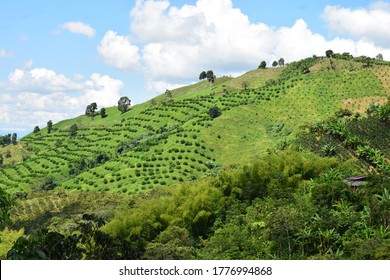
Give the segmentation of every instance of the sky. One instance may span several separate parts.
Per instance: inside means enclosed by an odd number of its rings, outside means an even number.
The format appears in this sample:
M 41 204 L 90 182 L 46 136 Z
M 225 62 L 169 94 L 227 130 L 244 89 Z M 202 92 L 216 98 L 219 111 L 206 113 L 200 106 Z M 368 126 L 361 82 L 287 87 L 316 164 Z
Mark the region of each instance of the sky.
M 296 1 L 230 0 L 74 0 L 4 0 L 0 5 L 0 135 L 16 132 L 20 137 L 32 131 L 35 126 L 45 127 L 49 120 L 56 122 L 83 114 L 87 105 L 95 101 L 99 108 L 115 106 L 121 96 L 128 96 L 134 104 L 141 103 L 170 89 L 197 82 L 199 73 L 205 70 L 213 70 L 217 76 L 227 75 L 236 76 L 256 68 L 263 59 L 270 65 L 273 61 L 283 57 L 286 63 L 314 55 L 324 55 L 326 50 L 331 49 L 336 52 L 349 52 L 355 56 L 365 55 L 373 57 L 382 52 L 385 60 L 390 60 L 390 1 L 336 0 L 300 0 Z

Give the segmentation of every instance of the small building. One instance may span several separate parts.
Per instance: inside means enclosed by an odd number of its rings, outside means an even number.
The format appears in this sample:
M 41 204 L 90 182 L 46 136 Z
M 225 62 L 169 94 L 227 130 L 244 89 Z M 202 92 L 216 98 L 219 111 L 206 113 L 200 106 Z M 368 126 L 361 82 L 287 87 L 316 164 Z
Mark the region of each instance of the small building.
M 367 181 L 367 176 L 353 176 L 346 179 L 344 182 L 351 186 L 354 190 L 359 186 L 366 183 Z

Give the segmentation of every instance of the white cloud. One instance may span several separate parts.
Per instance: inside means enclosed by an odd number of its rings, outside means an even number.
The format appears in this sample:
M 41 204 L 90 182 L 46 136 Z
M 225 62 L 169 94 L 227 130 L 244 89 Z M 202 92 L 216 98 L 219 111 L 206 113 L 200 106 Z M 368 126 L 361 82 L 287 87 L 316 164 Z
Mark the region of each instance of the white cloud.
M 84 113 L 87 105 L 93 102 L 97 103 L 99 108 L 113 106 L 117 104 L 124 86 L 123 82 L 105 75 L 93 73 L 87 81 L 75 81 L 62 75 L 56 73 L 52 70 L 44 68 L 35 68 L 30 70 L 15 69 L 9 76 L 9 80 L 5 83 L 0 84 L 0 88 L 4 90 L 0 94 L 0 127 L 11 127 L 28 132 L 36 125 L 45 126 L 48 120 L 55 122 L 68 118 L 75 117 Z
M 17 69 L 10 73 L 8 77 L 8 82 L 4 83 L 0 83 L 0 87 L 4 88 L 8 90 L 17 90 L 15 91 L 25 90 L 56 91 L 64 91 L 79 90 L 84 87 L 61 74 L 57 74 L 52 70 L 44 68 L 34 68 L 30 70 Z
M 352 36 L 354 38 L 361 38 L 373 42 L 384 47 L 390 48 L 390 4 L 382 1 L 373 3 L 369 8 L 359 8 L 354 10 L 337 6 L 326 6 L 323 15 L 323 17 L 326 21 L 330 30 L 337 34 L 344 34 Z
M 116 105 L 118 100 L 120 99 L 120 93 L 124 86 L 124 84 L 122 81 L 114 79 L 106 75 L 101 75 L 97 73 L 91 74 L 91 79 L 84 84 L 88 87 L 85 91 L 84 98 L 86 102 L 83 104 L 89 104 L 95 102 L 98 104 L 99 108 L 103 107 L 107 107 Z
M 130 37 L 128 37 L 117 35 L 117 33 L 113 31 L 106 32 L 97 49 L 99 53 L 103 58 L 106 63 L 111 66 L 124 70 L 135 70 L 138 66 L 139 61 L 140 57 L 138 53 L 139 48 L 131 43 Z
M 386 47 L 383 43 L 390 40 L 390 13 L 390 4 L 383 2 L 375 2 L 368 8 L 355 11 L 329 6 L 325 9 L 324 16 L 328 21 L 332 30 L 337 26 L 349 34 L 355 35 L 352 31 L 352 25 L 357 26 L 356 33 L 357 40 L 350 38 L 336 38 L 329 40 L 322 36 L 311 31 L 309 27 L 303 19 L 298 19 L 291 27 L 272 27 L 262 23 L 256 23 L 250 22 L 249 18 L 238 9 L 234 7 L 231 0 L 199 0 L 193 5 L 185 5 L 181 7 L 171 6 L 170 1 L 138 0 L 130 13 L 132 34 L 135 40 L 143 44 L 140 50 L 141 57 L 139 61 L 146 78 L 146 89 L 159 92 L 165 84 L 180 84 L 195 81 L 200 71 L 212 68 L 217 75 L 229 74 L 246 71 L 257 67 L 261 60 L 265 60 L 269 63 L 282 57 L 288 62 L 301 59 L 313 55 L 324 55 L 327 49 L 332 49 L 337 52 L 349 52 L 355 56 L 364 55 L 374 56 L 380 52 L 386 57 L 390 57 L 390 46 Z M 110 57 L 123 57 L 115 48 L 111 48 Z M 358 19 L 361 12 L 363 20 Z
M 89 25 L 85 23 L 81 22 L 67 22 L 60 25 L 60 28 L 67 30 L 70 32 L 84 35 L 91 38 L 95 36 L 96 33 L 94 29 Z

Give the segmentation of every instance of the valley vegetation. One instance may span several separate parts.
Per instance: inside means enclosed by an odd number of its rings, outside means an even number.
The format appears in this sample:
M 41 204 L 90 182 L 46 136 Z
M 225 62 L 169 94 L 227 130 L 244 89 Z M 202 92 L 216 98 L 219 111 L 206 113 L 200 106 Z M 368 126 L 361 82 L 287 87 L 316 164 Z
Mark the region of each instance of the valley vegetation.
M 388 259 L 390 255 L 390 140 L 389 63 L 382 58 L 353 57 L 347 53 L 339 54 L 327 51 L 325 57 L 312 57 L 285 65 L 283 58 L 268 69 L 265 65 L 236 78 L 215 76 L 212 70 L 200 72 L 200 83 L 166 92 L 145 103 L 132 106 L 129 97 L 122 97 L 116 107 L 98 109 L 99 104 L 93 103 L 86 107 L 85 115 L 53 124 L 50 120 L 45 128 L 34 127 L 33 132 L 19 140 L 10 135 L 1 137 L 0 195 L 1 209 L 0 257 L 11 259 Z M 365 177 L 365 183 L 354 187 L 346 179 L 354 176 Z

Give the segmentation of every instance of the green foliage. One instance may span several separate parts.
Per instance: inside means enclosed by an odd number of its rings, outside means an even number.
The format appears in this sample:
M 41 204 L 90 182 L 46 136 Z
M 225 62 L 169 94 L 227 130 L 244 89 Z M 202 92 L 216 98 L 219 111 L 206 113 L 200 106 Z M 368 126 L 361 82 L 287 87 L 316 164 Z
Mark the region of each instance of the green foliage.
M 48 178 L 43 178 L 42 183 L 41 181 L 38 187 L 39 189 L 47 191 L 49 190 L 53 190 L 57 185 L 54 178 L 52 177 L 46 177 Z
M 2 224 L 9 219 L 9 215 L 11 207 L 13 203 L 13 201 L 11 197 L 4 189 L 0 188 L 0 224 Z
M 294 77 L 302 74 L 306 74 L 310 72 L 310 68 L 316 64 L 319 60 L 319 58 L 314 57 L 310 57 L 305 59 L 291 63 L 285 68 L 280 76 L 280 80 L 287 80 Z
M 40 131 L 40 130 L 39 126 L 35 126 L 33 132 L 35 133 L 39 133 Z
M 12 140 L 11 139 L 11 134 L 6 134 L 8 135 L 0 136 L 0 143 L 2 146 L 6 146 L 11 144 Z
M 6 227 L 0 233 L 0 259 L 2 260 L 6 259 L 6 256 L 8 252 L 12 247 L 15 241 L 20 237 L 24 235 L 24 231 L 23 229 L 17 230 L 13 230 Z
M 97 111 L 97 104 L 94 102 L 92 103 L 86 107 L 85 115 L 88 116 L 94 116 L 95 114 L 96 109 Z
M 282 58 L 281 57 L 278 61 L 278 65 L 281 67 L 284 67 L 285 63 L 284 59 Z
M 207 78 L 207 76 L 206 71 L 202 71 L 199 75 L 199 80 L 203 80 Z
M 47 133 L 50 134 L 52 130 L 53 123 L 50 119 L 47 123 Z
M 122 114 L 126 112 L 130 109 L 131 105 L 131 102 L 129 98 L 125 96 L 123 98 L 122 96 L 118 102 L 118 109 Z
M 260 69 L 265 69 L 266 67 L 266 62 L 265 61 L 261 61 L 261 62 L 258 67 Z
M 348 117 L 352 116 L 352 112 L 348 109 L 341 109 L 335 113 L 335 116 L 339 118 Z
M 211 88 L 215 81 L 216 77 L 216 76 L 212 70 L 208 70 L 206 73 L 206 77 L 208 81 L 210 84 L 210 88 Z
M 211 107 L 208 112 L 209 116 L 214 119 L 215 118 L 216 118 L 221 115 L 220 109 L 216 106 L 212 107 Z
M 106 110 L 105 108 L 101 108 L 100 113 L 101 118 L 106 118 L 107 117 Z
M 16 145 L 17 141 L 17 134 L 15 133 L 12 134 L 11 143 L 14 145 Z
M 327 50 L 326 53 L 325 52 L 327 58 L 332 58 L 334 56 L 334 52 L 331 50 Z
M 389 187 L 387 174 L 389 153 L 387 111 L 380 106 L 368 117 L 351 118 L 346 110 L 336 111 L 345 106 L 354 112 L 364 110 L 367 105 L 354 104 L 353 100 L 379 100 L 386 91 L 375 71 L 387 71 L 383 66 L 362 70 L 362 62 L 339 60 L 352 58 L 347 54 L 335 54 L 332 60 L 335 70 L 326 69 L 331 60 L 315 57 L 292 63 L 283 68 L 257 69 L 237 78 L 225 77 L 215 79 L 211 95 L 207 81 L 172 90 L 173 99 L 164 94 L 155 98 L 154 105 L 140 104 L 124 115 L 116 107 L 106 108 L 106 118 L 90 118 L 84 116 L 59 122 L 46 134 L 32 133 L 16 143 L 1 149 L 5 164 L 0 169 L 0 186 L 16 197 L 16 206 L 11 209 L 11 220 L 5 225 L 17 230 L 23 227 L 30 236 L 19 251 L 23 258 L 30 253 L 36 257 L 77 258 L 79 248 L 84 258 L 189 259 L 270 259 L 320 259 L 365 257 L 362 250 L 371 243 L 375 247 L 366 257 L 380 258 L 386 255 L 388 211 L 384 198 Z M 343 180 L 352 175 L 367 174 L 372 169 L 374 178 L 351 193 Z M 45 251 L 52 242 L 70 242 L 69 237 L 75 235 L 78 241 L 72 252 L 64 253 L 64 248 L 59 247 L 59 255 Z M 305 139 L 296 145 L 297 152 L 287 150 L 304 123 Z M 100 222 L 81 219 L 83 213 L 90 213 L 109 221 L 102 229 Z M 216 119 L 206 113 L 214 105 L 224 116 Z M 70 126 L 77 125 L 77 137 L 68 137 Z M 307 147 L 322 156 L 335 156 L 323 158 L 304 152 Z M 52 176 L 53 181 L 39 189 L 44 179 Z M 331 120 L 314 127 L 309 126 L 331 116 Z M 1 138 L 2 142 L 12 143 L 12 134 Z M 348 71 L 350 64 L 356 71 Z
M 70 137 L 75 137 L 77 134 L 78 128 L 77 124 L 74 124 L 70 127 L 69 132 Z

